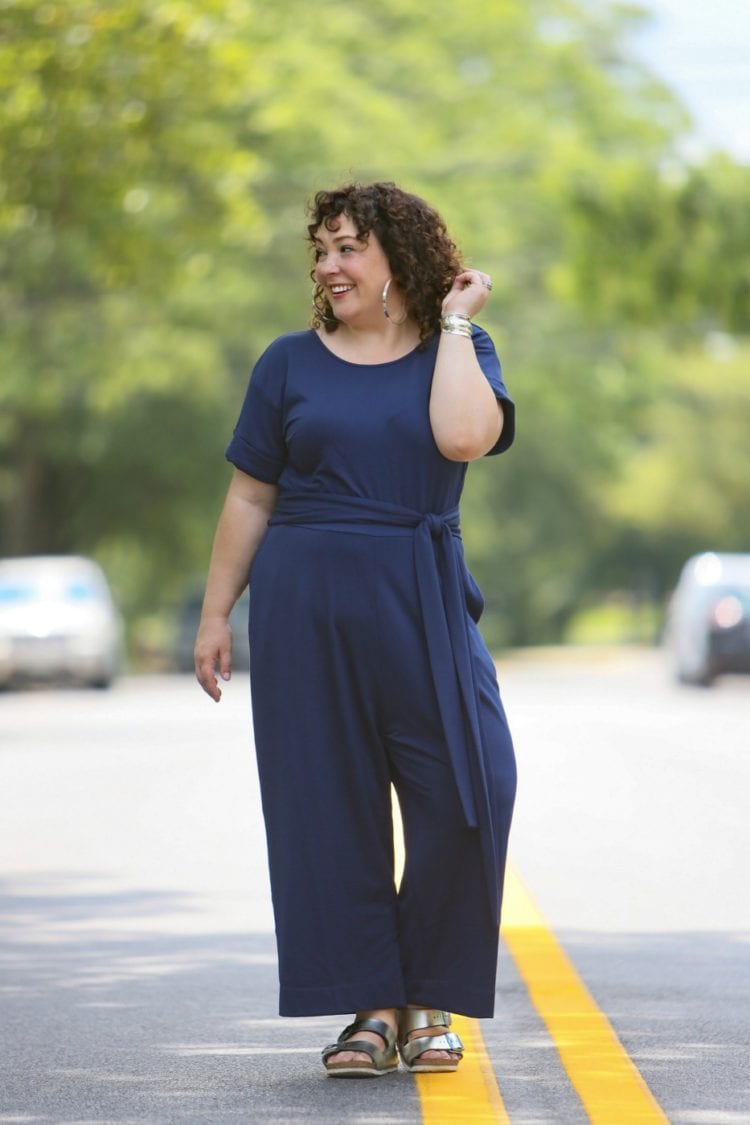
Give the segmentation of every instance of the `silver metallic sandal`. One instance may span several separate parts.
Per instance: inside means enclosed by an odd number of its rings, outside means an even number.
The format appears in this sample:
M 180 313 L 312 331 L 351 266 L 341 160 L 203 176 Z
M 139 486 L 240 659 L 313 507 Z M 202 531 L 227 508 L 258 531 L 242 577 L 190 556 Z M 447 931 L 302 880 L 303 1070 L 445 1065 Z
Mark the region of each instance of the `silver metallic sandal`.
M 377 1018 L 363 1018 L 355 1021 L 343 1030 L 336 1043 L 326 1046 L 322 1052 L 324 1066 L 330 1076 L 358 1078 L 377 1077 L 396 1071 L 398 1067 L 398 1057 L 395 1034 L 388 1024 Z M 362 1052 L 368 1055 L 371 1061 L 337 1063 L 329 1060 L 331 1056 L 344 1051 Z M 385 1048 L 379 1048 L 369 1041 L 351 1038 L 364 1031 L 377 1033 L 384 1040 Z
M 410 1032 L 423 1028 L 440 1027 L 450 1028 L 452 1020 L 451 1014 L 444 1011 L 428 1009 L 406 1008 L 400 1012 L 398 1049 L 403 1063 L 410 1072 L 417 1073 L 455 1072 L 463 1056 L 464 1047 L 459 1035 L 449 1031 L 442 1035 L 424 1036 L 409 1039 Z M 458 1057 L 420 1059 L 424 1053 L 431 1050 L 448 1051 Z

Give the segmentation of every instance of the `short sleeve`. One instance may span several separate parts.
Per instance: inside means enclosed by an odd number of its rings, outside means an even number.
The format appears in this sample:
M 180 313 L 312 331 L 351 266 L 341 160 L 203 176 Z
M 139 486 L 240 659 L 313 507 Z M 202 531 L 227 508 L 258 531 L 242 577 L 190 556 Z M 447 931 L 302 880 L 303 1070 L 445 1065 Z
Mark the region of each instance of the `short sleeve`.
M 283 413 L 287 368 L 287 353 L 280 340 L 276 340 L 263 354 L 254 367 L 237 424 L 225 454 L 226 458 L 240 470 L 261 481 L 272 484 L 276 483 L 286 463 L 287 451 L 285 442 Z
M 513 442 L 515 434 L 515 405 L 508 392 L 503 380 L 500 361 L 491 338 L 480 326 L 473 325 L 473 341 L 478 361 L 497 398 L 502 403 L 504 420 L 503 429 L 497 443 L 489 450 L 487 455 L 495 455 L 507 450 Z

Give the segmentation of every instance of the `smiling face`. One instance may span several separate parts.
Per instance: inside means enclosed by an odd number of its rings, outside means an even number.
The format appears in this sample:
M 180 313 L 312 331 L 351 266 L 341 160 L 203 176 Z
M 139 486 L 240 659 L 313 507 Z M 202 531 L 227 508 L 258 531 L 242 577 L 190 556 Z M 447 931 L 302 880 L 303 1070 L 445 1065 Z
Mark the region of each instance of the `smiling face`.
M 361 239 L 351 218 L 344 212 L 335 220 L 329 220 L 336 226 L 332 231 L 322 224 L 315 233 L 315 277 L 329 301 L 335 316 L 342 324 L 365 328 L 370 323 L 381 324 L 383 320 L 382 291 L 391 274 L 387 258 L 374 232 Z

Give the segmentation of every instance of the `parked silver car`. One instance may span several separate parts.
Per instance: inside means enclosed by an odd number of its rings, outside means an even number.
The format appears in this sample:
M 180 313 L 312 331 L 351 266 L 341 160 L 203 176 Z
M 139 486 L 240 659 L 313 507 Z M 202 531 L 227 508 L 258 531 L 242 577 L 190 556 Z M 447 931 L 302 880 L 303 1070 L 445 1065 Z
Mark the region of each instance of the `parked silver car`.
M 709 552 L 694 556 L 685 563 L 670 604 L 665 639 L 670 651 L 676 676 L 682 682 L 708 686 L 722 673 L 750 673 L 750 554 Z
M 119 669 L 122 644 L 122 621 L 101 568 L 90 559 L 78 556 L 35 556 L 0 559 L 0 687 L 19 680 L 69 680 L 97 687 L 108 687 Z

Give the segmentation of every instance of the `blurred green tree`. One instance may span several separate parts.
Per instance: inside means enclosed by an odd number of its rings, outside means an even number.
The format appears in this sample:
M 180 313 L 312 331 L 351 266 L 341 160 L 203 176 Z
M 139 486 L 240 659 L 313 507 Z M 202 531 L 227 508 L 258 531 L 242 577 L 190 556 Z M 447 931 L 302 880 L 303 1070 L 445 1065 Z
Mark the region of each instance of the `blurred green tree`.
M 332 0 L 322 11 L 304 0 L 283 0 L 270 8 L 250 0 L 4 0 L 0 4 L 0 479 L 0 551 L 86 550 L 103 560 L 131 617 L 174 603 L 206 561 L 213 516 L 228 475 L 221 455 L 254 357 L 277 332 L 303 326 L 309 297 L 303 203 L 318 188 L 350 178 L 390 178 L 424 194 L 441 209 L 469 259 L 492 273 L 496 284 L 484 323 L 497 339 L 519 407 L 520 442 L 503 464 L 473 466 L 465 507 L 473 565 L 488 596 L 488 625 L 493 643 L 524 643 L 559 636 L 586 591 L 621 579 L 615 559 L 624 527 L 636 552 L 651 516 L 623 504 L 621 492 L 646 440 L 663 421 L 657 407 L 672 352 L 696 343 L 707 328 L 746 331 L 747 176 L 727 159 L 686 170 L 675 146 L 687 122 L 679 105 L 628 56 L 628 31 L 641 17 L 634 7 L 559 0 L 448 3 L 411 0 Z
M 232 46 L 237 23 L 226 16 L 224 3 L 18 1 L 2 4 L 0 44 L 0 366 L 0 512 L 0 549 L 5 553 L 85 551 L 104 561 L 129 618 L 175 596 L 205 550 L 197 512 L 209 523 L 218 492 L 217 451 L 209 436 L 229 427 L 230 374 L 216 285 L 226 290 L 235 261 L 247 262 L 261 234 L 261 215 L 251 189 L 260 161 L 250 148 L 236 144 L 248 110 L 236 93 L 244 88 L 247 57 Z

